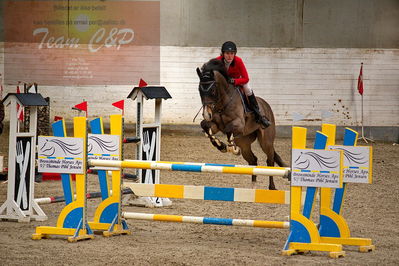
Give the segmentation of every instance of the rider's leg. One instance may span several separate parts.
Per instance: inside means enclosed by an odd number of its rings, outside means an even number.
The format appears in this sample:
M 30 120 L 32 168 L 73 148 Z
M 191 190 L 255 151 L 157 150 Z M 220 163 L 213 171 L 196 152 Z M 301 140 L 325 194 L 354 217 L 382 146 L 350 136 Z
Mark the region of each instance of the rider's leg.
M 265 127 L 269 127 L 270 125 L 270 123 L 266 117 L 261 115 L 258 103 L 257 102 L 256 98 L 252 90 L 249 85 L 249 83 L 247 83 L 243 85 L 243 87 L 244 91 L 247 96 L 249 100 L 250 106 L 250 108 L 254 111 L 255 117 L 256 122 L 264 126 Z

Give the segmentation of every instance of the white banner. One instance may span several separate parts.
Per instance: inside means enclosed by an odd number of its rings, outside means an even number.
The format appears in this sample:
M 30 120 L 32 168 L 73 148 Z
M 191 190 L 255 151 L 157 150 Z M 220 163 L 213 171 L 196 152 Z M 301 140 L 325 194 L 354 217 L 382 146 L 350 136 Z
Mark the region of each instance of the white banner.
M 83 143 L 84 143 L 83 138 L 63 137 L 39 136 L 38 139 L 38 172 L 56 173 L 77 174 L 84 174 L 84 165 L 83 160 L 84 156 L 83 151 L 84 150 Z
M 120 160 L 120 136 L 116 135 L 96 134 L 88 134 L 88 146 L 87 150 L 88 154 L 88 160 L 92 159 L 107 160 Z
M 305 149 L 292 149 L 292 176 L 291 185 L 294 186 L 317 187 L 323 187 L 338 188 L 342 187 L 342 156 L 340 151 Z
M 351 146 L 335 145 L 327 147 L 330 149 L 343 151 L 344 155 L 343 170 L 344 177 L 343 182 L 360 183 L 372 183 L 372 148 L 368 146 Z

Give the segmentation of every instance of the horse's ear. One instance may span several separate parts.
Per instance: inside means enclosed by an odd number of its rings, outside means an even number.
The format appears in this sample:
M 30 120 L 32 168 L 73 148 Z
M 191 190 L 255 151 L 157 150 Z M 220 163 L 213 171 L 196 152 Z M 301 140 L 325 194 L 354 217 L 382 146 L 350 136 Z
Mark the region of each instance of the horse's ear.
M 200 79 L 202 79 L 202 75 L 201 71 L 198 67 L 196 68 L 197 74 L 198 75 Z

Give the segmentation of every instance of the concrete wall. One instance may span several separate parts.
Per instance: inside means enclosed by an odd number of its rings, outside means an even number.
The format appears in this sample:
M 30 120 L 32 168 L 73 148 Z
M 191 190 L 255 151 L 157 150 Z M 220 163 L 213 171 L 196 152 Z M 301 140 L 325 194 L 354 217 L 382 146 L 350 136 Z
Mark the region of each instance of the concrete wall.
M 399 1 L 394 0 L 257 0 L 161 0 L 161 44 L 167 46 L 219 46 L 223 40 L 235 40 L 239 46 L 252 47 L 300 47 L 339 48 L 399 48 L 399 34 L 397 28 L 399 24 Z
M 181 46 L 210 47 L 219 46 L 222 41 L 230 39 L 236 41 L 239 45 L 245 47 L 291 47 L 348 48 L 399 48 L 399 34 L 397 28 L 399 24 L 399 0 L 393 0 L 199 0 L 161 0 L 161 45 L 166 46 Z M 3 23 L 0 19 L 0 41 L 3 41 Z M 4 1 L 0 1 L 0 17 L 3 18 L 3 5 Z
M 271 105 L 275 113 L 277 124 L 283 126 L 296 125 L 318 126 L 323 122 L 335 123 L 342 126 L 355 126 L 360 124 L 361 118 L 360 96 L 356 89 L 360 63 L 364 63 L 364 124 L 385 130 L 392 127 L 397 140 L 399 121 L 399 30 L 399 0 L 349 0 L 345 1 L 315 0 L 250 0 L 246 1 L 230 0 L 161 0 L 161 84 L 167 87 L 173 98 L 164 102 L 162 122 L 169 124 L 197 125 L 199 121 L 191 122 L 201 105 L 197 89 L 199 83 L 194 69 L 219 54 L 221 42 L 230 39 L 236 41 L 239 46 L 239 55 L 244 58 L 251 78 L 251 84 L 257 95 L 265 98 Z M 70 108 L 83 100 L 89 100 L 89 116 L 106 115 L 119 112 L 110 104 L 126 97 L 135 84 L 125 86 L 52 87 L 39 86 L 42 95 L 51 97 L 51 116 L 59 115 L 69 119 L 78 114 Z M 135 123 L 135 104 L 131 101 L 126 101 L 126 122 Z M 15 84 L 5 84 L 5 92 L 15 92 Z M 146 104 L 147 121 L 152 115 L 152 106 Z M 4 74 L 3 67 L 3 53 L 0 53 L 0 72 Z M 302 118 L 301 122 L 294 122 L 298 118 Z

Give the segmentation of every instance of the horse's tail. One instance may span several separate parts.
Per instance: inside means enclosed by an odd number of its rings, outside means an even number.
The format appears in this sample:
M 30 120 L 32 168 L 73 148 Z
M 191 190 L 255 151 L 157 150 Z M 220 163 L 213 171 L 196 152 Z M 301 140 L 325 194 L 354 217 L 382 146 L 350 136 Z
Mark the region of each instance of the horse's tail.
M 288 167 L 288 166 L 277 153 L 278 152 L 274 152 L 274 158 L 275 164 L 276 162 L 278 166 L 283 167 Z

